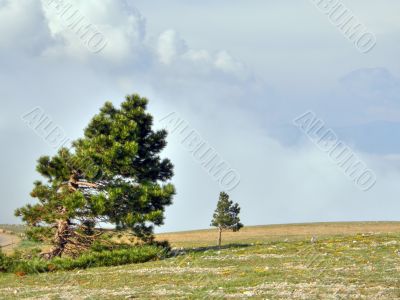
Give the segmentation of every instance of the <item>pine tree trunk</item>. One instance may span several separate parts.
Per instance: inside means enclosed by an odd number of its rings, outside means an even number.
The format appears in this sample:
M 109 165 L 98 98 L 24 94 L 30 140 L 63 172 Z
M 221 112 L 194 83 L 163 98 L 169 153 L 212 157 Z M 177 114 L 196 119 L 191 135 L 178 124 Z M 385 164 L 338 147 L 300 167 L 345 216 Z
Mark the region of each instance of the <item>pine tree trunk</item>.
M 61 257 L 65 250 L 65 248 L 68 242 L 68 239 L 70 232 L 69 224 L 67 220 L 58 220 L 57 225 L 56 232 L 54 238 L 54 246 L 52 250 L 48 253 L 44 254 L 43 256 L 48 259 L 51 259 L 55 257 Z
M 218 246 L 221 247 L 222 237 L 222 229 L 223 228 L 219 227 L 219 235 L 218 242 Z

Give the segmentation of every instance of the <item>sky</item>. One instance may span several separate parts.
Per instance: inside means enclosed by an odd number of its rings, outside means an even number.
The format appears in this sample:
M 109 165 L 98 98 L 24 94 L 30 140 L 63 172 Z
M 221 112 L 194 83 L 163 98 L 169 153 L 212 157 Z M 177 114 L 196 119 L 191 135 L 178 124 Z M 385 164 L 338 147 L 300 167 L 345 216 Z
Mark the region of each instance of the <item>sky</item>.
M 149 111 L 154 117 L 154 128 L 165 128 L 165 117 L 174 112 L 210 146 L 218 152 L 220 159 L 240 174 L 240 183 L 228 193 L 242 207 L 241 220 L 246 225 L 329 221 L 400 220 L 400 206 L 400 20 L 398 16 L 400 2 L 396 0 L 357 0 L 340 2 L 376 40 L 374 47 L 364 54 L 313 0 L 262 1 L 226 0 L 217 1 L 103 0 L 46 0 L 40 1 L 0 0 L 0 168 L 1 207 L 0 223 L 20 223 L 13 213 L 16 208 L 35 201 L 28 196 L 35 180 L 40 178 L 35 171 L 36 161 L 41 155 L 53 155 L 57 149 L 39 132 L 24 122 L 23 116 L 38 107 L 71 139 L 81 137 L 85 127 L 106 100 L 118 105 L 127 94 L 137 93 L 149 99 Z M 163 156 L 170 158 L 175 166 L 174 184 L 177 190 L 173 205 L 167 208 L 165 224 L 157 232 L 208 228 L 220 192 L 224 187 L 207 171 L 182 142 L 181 136 L 175 132 L 170 134 Z M 367 190 L 361 189 L 303 129 L 292 121 L 310 111 L 364 163 L 376 178 L 376 183 Z M 69 27 L 68 13 L 74 11 L 99 32 L 101 50 L 90 48 L 82 37 Z M 70 10 L 63 15 L 59 10 L 61 6 Z

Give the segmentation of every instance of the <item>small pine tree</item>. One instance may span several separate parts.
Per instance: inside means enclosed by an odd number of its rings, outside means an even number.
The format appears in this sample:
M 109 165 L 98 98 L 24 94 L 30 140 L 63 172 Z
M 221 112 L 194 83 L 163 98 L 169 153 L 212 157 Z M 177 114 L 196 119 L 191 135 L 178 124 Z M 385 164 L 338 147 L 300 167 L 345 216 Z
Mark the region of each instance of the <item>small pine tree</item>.
M 240 207 L 237 203 L 233 203 L 233 201 L 229 200 L 229 196 L 226 192 L 221 192 L 219 198 L 216 209 L 214 213 L 213 219 L 210 225 L 218 228 L 219 235 L 218 242 L 218 246 L 221 246 L 222 236 L 222 230 L 231 230 L 235 232 L 240 230 L 244 226 L 240 221 L 239 215 L 240 211 Z

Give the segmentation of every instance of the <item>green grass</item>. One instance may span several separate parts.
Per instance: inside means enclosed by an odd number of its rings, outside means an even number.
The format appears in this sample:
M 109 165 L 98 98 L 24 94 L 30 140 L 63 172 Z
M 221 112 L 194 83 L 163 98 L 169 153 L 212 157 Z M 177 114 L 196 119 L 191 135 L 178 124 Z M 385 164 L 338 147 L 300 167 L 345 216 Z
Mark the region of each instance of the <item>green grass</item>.
M 16 250 L 22 251 L 27 250 L 34 248 L 38 248 L 43 246 L 43 244 L 39 242 L 29 240 L 25 239 L 22 239 L 18 244 Z
M 174 256 L 162 260 L 124 266 L 92 268 L 87 270 L 63 271 L 19 277 L 13 274 L 0 274 L 0 299 L 126 299 L 130 298 L 149 299 L 224 299 L 228 298 L 287 299 L 400 299 L 400 233 L 370 233 L 366 234 L 337 234 L 319 238 L 316 243 L 311 243 L 309 237 L 302 236 L 284 241 L 280 236 L 277 240 L 261 239 L 257 236 L 253 241 L 246 238 L 246 242 L 237 239 L 236 244 L 226 245 L 219 249 L 215 247 L 197 247 L 174 252 Z
M 35 274 L 65 270 L 84 269 L 105 266 L 115 266 L 136 263 L 141 263 L 156 259 L 158 259 L 166 256 L 166 249 L 161 247 L 150 245 L 142 245 L 144 246 L 127 247 L 129 246 L 113 250 L 88 251 L 76 258 L 63 257 L 61 258 L 58 257 L 51 260 L 46 260 L 38 258 L 33 258 L 27 259 L 16 253 L 11 256 L 7 256 L 1 253 L 0 254 L 0 270 L 7 273 L 31 274 Z

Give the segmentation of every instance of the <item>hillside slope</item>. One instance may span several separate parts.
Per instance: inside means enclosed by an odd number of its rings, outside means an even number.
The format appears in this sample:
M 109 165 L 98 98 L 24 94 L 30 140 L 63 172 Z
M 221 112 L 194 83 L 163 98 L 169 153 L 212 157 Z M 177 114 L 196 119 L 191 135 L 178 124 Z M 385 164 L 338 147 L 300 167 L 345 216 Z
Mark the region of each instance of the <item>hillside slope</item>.
M 20 277 L 10 274 L 0 276 L 0 299 L 128 299 L 132 298 L 147 299 L 216 299 L 229 298 L 247 299 L 400 299 L 400 232 L 399 223 L 333 223 L 331 224 L 310 224 L 263 226 L 248 228 L 241 233 L 230 236 L 226 235 L 224 240 L 234 244 L 225 244 L 220 250 L 214 246 L 203 247 L 208 241 L 215 242 L 215 231 L 201 231 L 164 234 L 158 238 L 170 237 L 174 246 L 189 244 L 193 247 L 175 251 L 172 257 L 142 264 L 35 275 Z M 314 242 L 310 242 L 310 234 L 314 235 L 319 234 Z

